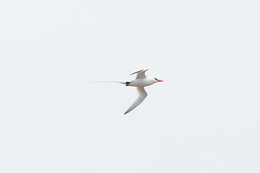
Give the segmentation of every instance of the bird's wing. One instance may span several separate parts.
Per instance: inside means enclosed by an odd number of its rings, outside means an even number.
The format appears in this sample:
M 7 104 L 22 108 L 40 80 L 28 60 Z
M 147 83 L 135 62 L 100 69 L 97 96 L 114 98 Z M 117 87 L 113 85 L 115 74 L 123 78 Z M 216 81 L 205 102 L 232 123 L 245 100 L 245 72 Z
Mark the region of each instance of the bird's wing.
M 137 74 L 136 79 L 145 79 L 146 77 L 145 72 L 149 70 L 147 69 L 143 70 L 140 70 L 129 75 Z
M 136 100 L 128 109 L 124 114 L 126 114 L 133 110 L 135 108 L 140 104 L 144 101 L 143 100 L 147 97 L 147 94 L 143 87 L 137 87 L 137 89 L 139 96 Z

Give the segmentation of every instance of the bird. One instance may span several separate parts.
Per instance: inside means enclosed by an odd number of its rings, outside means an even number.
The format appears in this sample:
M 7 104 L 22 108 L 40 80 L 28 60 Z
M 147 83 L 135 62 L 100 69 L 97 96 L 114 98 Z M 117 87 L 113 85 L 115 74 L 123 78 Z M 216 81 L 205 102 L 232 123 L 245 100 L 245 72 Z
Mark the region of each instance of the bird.
M 136 107 L 142 103 L 147 96 L 148 95 L 144 88 L 148 86 L 152 85 L 159 82 L 163 82 L 165 81 L 156 78 L 148 79 L 147 80 L 146 75 L 145 73 L 150 69 L 144 69 L 132 73 L 129 75 L 135 75 L 136 73 L 136 79 L 131 81 L 124 82 L 120 82 L 120 83 L 125 85 L 126 86 L 136 87 L 139 95 L 137 99 L 135 101 L 124 113 L 124 115 L 128 114 L 130 112 L 136 108 Z

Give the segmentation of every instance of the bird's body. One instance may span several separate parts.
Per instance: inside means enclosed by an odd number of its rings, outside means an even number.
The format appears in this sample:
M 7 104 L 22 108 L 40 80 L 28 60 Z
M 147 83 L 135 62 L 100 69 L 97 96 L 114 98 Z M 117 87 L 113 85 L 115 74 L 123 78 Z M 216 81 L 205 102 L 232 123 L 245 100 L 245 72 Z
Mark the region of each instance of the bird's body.
M 151 79 L 147 79 L 145 73 L 148 69 L 144 70 L 141 70 L 133 73 L 130 75 L 137 74 L 137 76 L 135 80 L 128 82 L 122 83 L 125 84 L 127 86 L 129 86 L 136 87 L 138 92 L 139 96 L 136 100 L 128 109 L 124 114 L 126 114 L 133 110 L 135 108 L 142 103 L 145 98 L 147 97 L 147 93 L 144 88 L 145 87 L 152 85 L 155 83 L 159 82 L 163 82 L 163 81 L 156 78 Z
M 157 82 L 156 80 L 152 79 L 136 79 L 130 82 L 129 83 L 127 86 L 140 87 L 145 87 L 153 84 Z

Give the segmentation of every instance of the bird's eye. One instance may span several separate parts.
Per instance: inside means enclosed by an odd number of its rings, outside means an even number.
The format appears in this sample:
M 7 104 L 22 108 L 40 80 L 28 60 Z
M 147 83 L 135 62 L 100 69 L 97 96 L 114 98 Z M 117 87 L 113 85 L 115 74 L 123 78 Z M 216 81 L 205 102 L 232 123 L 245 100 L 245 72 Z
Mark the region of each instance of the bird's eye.
M 157 80 L 159 79 L 155 78 L 153 79 Z

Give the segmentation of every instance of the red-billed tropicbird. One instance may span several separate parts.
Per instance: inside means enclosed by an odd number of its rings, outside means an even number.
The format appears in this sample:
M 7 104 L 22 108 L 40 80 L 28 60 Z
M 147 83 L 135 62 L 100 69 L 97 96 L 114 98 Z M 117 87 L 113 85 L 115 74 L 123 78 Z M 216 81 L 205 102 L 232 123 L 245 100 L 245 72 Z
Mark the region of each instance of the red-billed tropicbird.
M 136 79 L 129 82 L 122 82 L 120 83 L 127 85 L 125 86 L 129 86 L 136 87 L 139 95 L 135 102 L 130 106 L 124 114 L 126 114 L 133 110 L 134 109 L 143 102 L 143 100 L 147 97 L 147 93 L 144 88 L 144 87 L 152 85 L 155 83 L 159 82 L 163 82 L 163 80 L 160 80 L 156 78 L 148 79 L 146 77 L 145 72 L 149 69 L 144 69 L 146 70 L 140 70 L 129 75 L 132 75 L 137 74 Z

